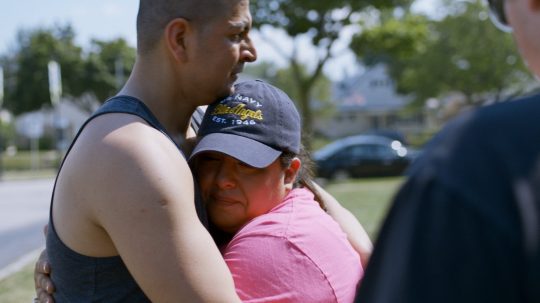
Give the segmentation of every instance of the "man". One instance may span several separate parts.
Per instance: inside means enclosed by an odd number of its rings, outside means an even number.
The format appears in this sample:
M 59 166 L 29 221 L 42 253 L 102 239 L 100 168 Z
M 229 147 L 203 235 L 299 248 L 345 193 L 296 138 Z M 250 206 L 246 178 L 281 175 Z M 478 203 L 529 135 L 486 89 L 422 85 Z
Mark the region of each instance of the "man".
M 412 169 L 410 178 L 401 189 L 383 226 L 355 302 L 369 303 L 400 302 L 410 303 L 479 302 L 540 302 L 540 122 L 540 94 L 518 100 L 495 105 L 463 115 L 446 127 L 430 144 L 425 154 Z M 540 77 L 540 0 L 490 0 L 489 4 L 493 14 L 501 23 L 511 27 L 520 50 L 531 71 Z
M 54 269 L 51 277 L 59 290 L 55 298 L 57 302 L 115 301 L 192 302 L 239 302 L 227 267 L 206 229 L 198 218 L 194 201 L 193 179 L 185 159 L 170 138 L 181 144 L 188 132 L 191 115 L 197 106 L 207 104 L 232 92 L 232 86 L 245 63 L 256 61 L 256 52 L 249 35 L 251 20 L 248 0 L 195 0 L 187 1 L 141 0 L 137 18 L 138 56 L 132 73 L 119 95 L 108 102 L 121 100 L 128 107 L 147 108 L 151 114 L 115 113 L 115 108 L 90 120 L 76 139 L 58 175 L 52 202 L 51 222 L 48 234 L 47 249 Z M 97 264 L 91 274 L 96 284 L 87 285 L 88 275 L 83 271 L 93 262 Z M 152 124 L 152 113 L 158 122 Z
M 57 287 L 55 301 L 83 301 L 224 302 L 238 302 L 231 276 L 217 248 L 199 218 L 204 221 L 205 215 L 197 215 L 192 176 L 185 159 L 174 144 L 183 145 L 189 131 L 190 117 L 197 106 L 205 105 L 232 93 L 232 86 L 245 62 L 256 61 L 256 52 L 249 35 L 251 20 L 248 0 L 187 0 L 183 1 L 141 0 L 137 19 L 138 57 L 130 77 L 118 96 L 110 100 L 89 120 L 75 140 L 58 175 L 52 201 L 51 221 L 47 239 L 47 248 L 53 267 L 51 278 Z M 51 299 L 45 291 L 53 291 L 50 281 L 40 274 L 43 262 L 36 263 L 36 287 L 41 303 Z M 329 198 L 329 211 L 343 222 L 353 216 Z M 351 233 L 357 223 L 343 227 L 350 237 L 360 238 L 370 248 L 365 236 Z

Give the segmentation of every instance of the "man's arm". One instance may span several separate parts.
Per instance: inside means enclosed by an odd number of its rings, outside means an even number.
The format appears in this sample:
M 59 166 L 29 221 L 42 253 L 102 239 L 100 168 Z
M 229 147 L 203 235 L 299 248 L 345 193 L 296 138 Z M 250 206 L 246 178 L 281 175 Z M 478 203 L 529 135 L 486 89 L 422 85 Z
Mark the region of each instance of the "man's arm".
M 366 268 L 373 249 L 373 245 L 367 233 L 361 224 L 351 212 L 345 208 L 330 194 L 320 186 L 314 182 L 313 183 L 321 198 L 328 213 L 340 226 L 347 236 L 350 243 L 360 256 L 363 268 Z
M 213 246 L 208 249 L 210 250 L 214 249 L 213 253 L 215 256 L 215 245 L 212 241 L 208 242 L 206 229 L 202 226 L 198 220 L 193 221 L 192 219 L 197 217 L 195 212 L 194 214 L 192 207 L 194 203 L 188 201 L 193 199 L 186 189 L 190 188 L 193 183 L 191 175 L 188 169 L 188 173 L 183 175 L 184 181 L 180 181 L 180 175 L 176 178 L 170 175 L 169 180 L 175 180 L 177 180 L 168 185 L 163 185 L 163 189 L 169 187 L 182 190 L 182 192 L 177 195 L 183 196 L 188 206 L 186 209 L 177 211 L 177 213 L 185 215 L 188 219 L 180 220 L 183 224 L 188 235 L 184 237 L 186 242 L 203 240 L 206 242 L 203 245 Z M 36 262 L 34 272 L 35 290 L 40 302 L 45 303 L 54 302 L 52 295 L 55 290 L 52 280 L 50 278 L 51 269 L 46 250 L 44 250 Z M 183 145 L 184 152 L 189 153 L 192 147 L 193 146 L 189 145 L 193 143 L 189 140 L 194 140 L 195 135 L 191 127 L 190 128 L 191 133 L 188 133 L 186 137 L 187 139 Z M 168 171 L 170 167 L 162 167 L 162 169 L 157 169 L 162 164 L 167 163 L 167 166 L 171 163 L 162 160 L 164 159 L 154 158 L 157 159 L 156 168 L 155 170 L 151 168 L 151 171 Z M 169 151 L 171 154 L 172 158 L 178 158 L 177 155 L 178 151 L 175 149 Z M 186 167 L 182 163 L 176 171 L 179 172 L 186 171 Z M 197 272 L 202 268 L 192 268 L 192 264 L 185 267 Z M 227 269 L 225 269 L 226 282 L 231 279 Z M 176 276 L 171 280 L 176 282 L 179 281 L 180 277 Z M 204 272 L 211 274 L 213 270 L 204 270 Z M 227 288 L 225 284 L 224 289 L 233 289 L 233 285 Z M 162 142 L 166 147 L 170 142 L 166 141 L 167 142 Z M 126 167 L 130 166 L 127 162 L 122 165 Z M 126 199 L 133 201 L 133 197 L 127 197 Z M 222 260 L 221 256 L 218 252 L 218 260 Z M 216 264 L 219 266 L 214 270 L 217 270 L 223 264 Z M 44 230 L 46 235 L 47 230 L 47 225 Z M 200 257 L 205 254 L 195 254 Z M 144 180 L 136 182 L 143 183 L 146 181 Z M 211 282 L 205 285 L 212 285 Z M 111 219 L 115 222 L 115 217 Z M 163 226 L 158 223 L 157 226 Z M 204 279 L 200 279 L 199 281 L 204 281 Z M 237 299 L 236 295 L 233 300 Z M 170 160 L 174 163 L 174 159 Z M 212 260 L 211 256 L 208 260 Z M 164 228 L 166 233 L 166 228 Z
M 175 146 L 162 135 L 142 124 L 133 124 L 120 131 L 115 138 L 114 133 L 104 140 L 108 169 L 107 174 L 95 179 L 101 181 L 97 188 L 103 188 L 103 199 L 94 199 L 100 202 L 93 205 L 93 218 L 98 225 L 105 229 L 130 272 L 148 297 L 155 302 L 176 302 L 180 299 L 191 302 L 232 302 L 239 301 L 234 291 L 234 284 L 225 263 L 207 231 L 198 219 L 194 203 L 194 192 L 192 175 L 184 158 L 180 156 Z
M 84 172 L 84 178 L 79 174 L 70 175 L 63 168 L 63 173 L 70 176 L 66 179 L 69 185 L 63 187 L 65 197 L 82 197 L 92 203 L 83 203 L 86 224 L 104 232 L 138 284 L 152 302 L 177 302 L 181 300 L 191 302 L 239 302 L 230 273 L 217 248 L 197 216 L 194 203 L 193 180 L 187 163 L 176 148 L 166 137 L 142 123 L 125 123 L 126 116 L 106 115 L 114 119 L 100 119 L 98 130 L 85 130 L 86 135 L 80 138 L 78 144 L 81 151 L 70 154 L 71 162 L 75 167 L 71 172 Z M 65 233 L 68 244 L 77 251 L 92 255 L 110 245 L 88 245 L 88 239 L 77 242 L 71 234 Z M 60 217 L 55 214 L 55 222 Z

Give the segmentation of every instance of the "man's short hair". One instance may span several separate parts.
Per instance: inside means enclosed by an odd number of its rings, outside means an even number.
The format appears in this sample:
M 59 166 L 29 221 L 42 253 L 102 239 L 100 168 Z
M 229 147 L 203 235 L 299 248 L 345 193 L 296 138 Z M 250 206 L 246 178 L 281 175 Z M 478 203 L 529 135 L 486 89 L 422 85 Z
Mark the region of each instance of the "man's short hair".
M 137 18 L 137 49 L 140 54 L 148 52 L 154 48 L 163 35 L 163 31 L 169 22 L 177 18 L 183 18 L 203 26 L 220 15 L 227 11 L 226 5 L 236 2 L 231 0 L 140 0 Z

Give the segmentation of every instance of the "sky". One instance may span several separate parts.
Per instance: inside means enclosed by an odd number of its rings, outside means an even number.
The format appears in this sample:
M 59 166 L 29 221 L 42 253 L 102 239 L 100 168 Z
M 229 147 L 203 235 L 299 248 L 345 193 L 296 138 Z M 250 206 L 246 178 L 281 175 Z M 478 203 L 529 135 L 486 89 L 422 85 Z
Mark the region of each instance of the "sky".
M 135 22 L 138 6 L 138 0 L 0 0 L 0 54 L 4 54 L 14 47 L 17 33 L 20 29 L 27 30 L 42 27 L 51 27 L 57 24 L 64 25 L 68 23 L 73 26 L 76 34 L 76 43 L 84 48 L 88 45 L 92 38 L 103 40 L 111 40 L 121 37 L 127 40 L 130 45 L 135 46 L 136 37 Z M 355 72 L 357 68 L 354 55 L 349 51 L 344 51 L 342 46 L 347 44 L 353 32 L 346 32 L 336 50 L 340 55 L 327 65 L 325 72 L 331 79 L 338 80 Z M 271 61 L 280 66 L 285 66 L 285 61 L 255 32 L 253 37 L 258 49 L 259 61 Z M 291 49 L 292 45 L 284 34 L 279 31 L 272 31 L 268 33 L 278 41 L 282 42 L 285 49 Z M 433 0 L 417 0 L 419 9 L 426 10 L 433 9 Z M 302 57 L 307 59 L 307 64 L 315 60 L 308 60 L 315 52 L 305 44 L 302 48 Z

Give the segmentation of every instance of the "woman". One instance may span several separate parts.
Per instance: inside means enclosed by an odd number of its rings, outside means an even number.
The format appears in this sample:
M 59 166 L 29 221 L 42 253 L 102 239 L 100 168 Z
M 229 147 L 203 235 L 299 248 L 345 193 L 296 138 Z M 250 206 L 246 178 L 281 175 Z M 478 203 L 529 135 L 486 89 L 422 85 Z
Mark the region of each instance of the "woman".
M 218 229 L 232 235 L 232 239 L 222 246 L 222 253 L 233 276 L 237 293 L 244 302 L 352 302 L 357 284 L 363 273 L 360 259 L 337 224 L 319 205 L 314 196 L 307 168 L 302 170 L 301 151 L 301 128 L 299 115 L 289 97 L 279 89 L 260 81 L 248 81 L 236 85 L 234 95 L 210 106 L 207 111 L 199 132 L 199 140 L 190 158 L 210 220 Z

